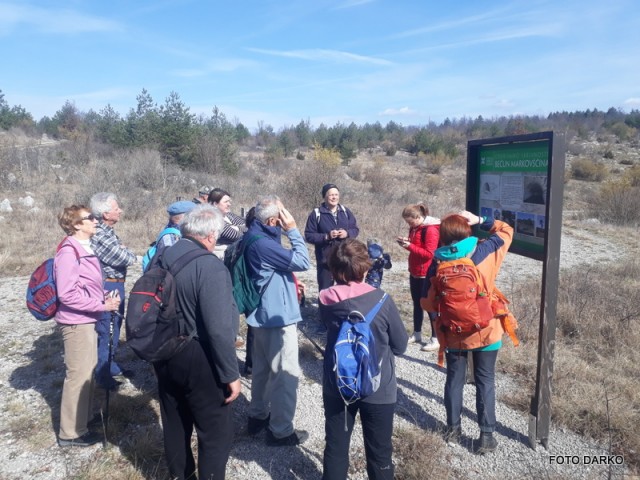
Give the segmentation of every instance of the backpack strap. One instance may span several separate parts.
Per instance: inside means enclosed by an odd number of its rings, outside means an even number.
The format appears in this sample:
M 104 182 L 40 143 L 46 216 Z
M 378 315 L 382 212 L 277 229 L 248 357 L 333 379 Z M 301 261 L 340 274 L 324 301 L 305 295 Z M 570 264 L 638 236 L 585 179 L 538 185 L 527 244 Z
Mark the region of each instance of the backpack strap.
M 76 247 L 73 243 L 67 243 L 65 244 L 66 239 L 65 237 L 58 245 L 56 249 L 56 252 L 60 251 L 62 248 L 66 246 L 70 246 L 73 250 L 76 256 L 77 261 L 79 262 L 80 256 L 81 256 Z
M 174 227 L 167 227 L 160 232 L 156 239 L 156 244 L 166 235 L 171 234 L 178 235 L 182 236 L 180 230 Z
M 169 266 L 167 268 L 174 278 L 185 266 L 195 259 L 212 253 L 210 251 L 200 248 L 190 250 L 177 259 Z
M 375 317 L 386 300 L 389 294 L 385 293 L 384 294 L 377 303 L 367 314 L 364 318 L 365 323 L 370 324 Z
M 192 261 L 198 258 L 212 253 L 202 248 L 197 248 L 190 250 L 177 259 L 169 266 L 167 266 L 167 270 L 175 277 L 182 269 Z M 197 327 L 188 335 L 188 340 L 186 341 L 191 341 L 197 334 Z M 180 318 L 184 317 L 180 311 Z M 159 260 L 162 262 L 163 258 Z M 184 318 L 183 320 L 183 326 L 184 324 Z

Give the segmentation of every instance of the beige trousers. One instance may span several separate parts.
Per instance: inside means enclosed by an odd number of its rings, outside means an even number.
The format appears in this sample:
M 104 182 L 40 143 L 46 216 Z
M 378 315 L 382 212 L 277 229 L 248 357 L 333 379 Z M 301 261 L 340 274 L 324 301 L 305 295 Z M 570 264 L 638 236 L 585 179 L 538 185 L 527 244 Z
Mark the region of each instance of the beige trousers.
M 97 363 L 97 336 L 94 323 L 77 325 L 59 325 L 63 337 L 64 349 L 64 360 L 66 368 L 66 373 L 63 387 L 60 414 L 60 425 L 59 438 L 67 440 L 77 438 L 83 435 L 88 431 L 87 424 L 91 410 L 94 386 L 94 370 Z

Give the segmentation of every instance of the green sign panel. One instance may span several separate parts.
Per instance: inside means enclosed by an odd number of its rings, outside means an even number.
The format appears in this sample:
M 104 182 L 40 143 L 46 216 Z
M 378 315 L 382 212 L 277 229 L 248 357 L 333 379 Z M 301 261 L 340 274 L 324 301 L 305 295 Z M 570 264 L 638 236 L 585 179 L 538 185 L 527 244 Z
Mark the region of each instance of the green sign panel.
M 499 143 L 476 141 L 478 143 L 470 142 L 468 164 L 470 176 L 468 180 L 468 190 L 472 197 L 468 197 L 474 210 L 483 216 L 492 217 L 509 223 L 514 229 L 514 238 L 511 250 L 533 258 L 542 258 L 547 227 L 547 205 L 549 197 L 549 171 L 551 154 L 550 138 L 534 138 L 520 135 Z

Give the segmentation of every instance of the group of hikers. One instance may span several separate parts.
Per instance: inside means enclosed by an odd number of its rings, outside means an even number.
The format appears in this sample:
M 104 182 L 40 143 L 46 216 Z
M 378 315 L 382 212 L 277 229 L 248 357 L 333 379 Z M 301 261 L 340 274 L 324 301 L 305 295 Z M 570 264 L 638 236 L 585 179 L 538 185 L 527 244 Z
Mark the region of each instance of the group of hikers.
M 244 372 L 252 381 L 246 429 L 252 437 L 264 431 L 266 444 L 275 448 L 304 444 L 309 432 L 294 428 L 299 375 L 297 323 L 301 321 L 300 299 L 305 287 L 294 274 L 308 270 L 311 264 L 306 242 L 315 246 L 319 316 L 327 330 L 322 384 L 325 427 L 323 479 L 346 479 L 349 466 L 349 446 L 356 416 L 360 414 L 365 446 L 367 472 L 370 479 L 394 479 L 392 432 L 397 393 L 395 357 L 404 353 L 409 343 L 419 344 L 423 351 L 438 352 L 440 366 L 446 358 L 444 397 L 447 423 L 444 433 L 447 442 L 459 442 L 467 357 L 473 357 L 477 418 L 480 429 L 478 454 L 496 450 L 495 367 L 505 328 L 505 302 L 493 303 L 496 277 L 512 239 L 513 229 L 505 222 L 464 211 L 436 219 L 423 204 L 407 206 L 402 212 L 409 233 L 395 241 L 408 252 L 409 285 L 413 306 L 413 332 L 409 335 L 394 300 L 380 288 L 384 269 L 391 267 L 391 260 L 376 239 L 360 242 L 356 216 L 340 202 L 340 190 L 334 183 L 322 186 L 322 204 L 310 211 L 303 232 L 277 195 L 266 195 L 259 199 L 244 218 L 231 213 L 231 193 L 204 185 L 192 201 L 176 201 L 167 207 L 168 225 L 160 232 L 144 267 L 181 265 L 175 276 L 176 309 L 180 312 L 181 328 L 189 341 L 170 358 L 152 364 L 157 378 L 166 459 L 171 478 L 223 479 L 235 432 L 231 407 L 242 391 L 236 348 L 245 341 L 239 335 L 239 314 L 234 297 L 232 277 L 223 260 L 227 249 L 240 243 L 251 282 L 260 295 L 257 307 L 246 314 L 247 333 Z M 100 425 L 100 416 L 93 413 L 93 385 L 115 391 L 124 378 L 134 375 L 115 361 L 124 313 L 126 269 L 142 258 L 121 242 L 114 229 L 122 213 L 116 194 L 101 191 L 92 197 L 89 204 L 65 207 L 58 220 L 66 235 L 55 254 L 54 267 L 59 304 L 55 317 L 63 336 L 66 373 L 63 387 L 58 442 L 60 446 L 90 446 L 104 439 L 93 427 Z M 369 323 L 379 375 L 372 391 L 348 403 L 339 389 L 334 352 L 342 326 L 356 312 Z M 453 291 L 451 286 L 466 281 L 459 272 L 472 275 L 470 292 Z M 198 461 L 194 459 L 190 442 L 195 425 L 198 442 Z M 458 302 L 474 303 L 468 314 L 459 315 Z M 471 231 L 475 225 L 487 233 L 481 242 Z M 422 335 L 425 310 L 429 319 L 429 337 Z M 287 236 L 289 247 L 282 246 L 282 236 Z

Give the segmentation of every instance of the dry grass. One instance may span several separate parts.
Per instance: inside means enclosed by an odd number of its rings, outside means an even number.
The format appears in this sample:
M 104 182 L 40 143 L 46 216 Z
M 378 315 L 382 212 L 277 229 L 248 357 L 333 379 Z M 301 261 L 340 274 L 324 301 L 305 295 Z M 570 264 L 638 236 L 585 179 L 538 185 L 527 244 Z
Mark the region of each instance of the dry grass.
M 395 478 L 399 480 L 422 480 L 426 478 L 434 480 L 443 480 L 452 478 L 452 470 L 447 459 L 449 455 L 447 446 L 442 440 L 441 435 L 431 432 L 426 432 L 415 427 L 396 428 L 393 436 L 394 454 L 396 467 Z
M 183 172 L 163 163 L 153 152 L 103 153 L 78 145 L 67 147 L 61 145 L 45 150 L 36 146 L 2 151 L 0 169 L 16 174 L 16 181 L 0 185 L 16 210 L 5 216 L 0 242 L 0 276 L 28 275 L 46 256 L 50 256 L 63 235 L 55 218 L 64 205 L 87 202 L 92 194 L 100 190 L 116 191 L 126 212 L 116 230 L 125 243 L 141 255 L 166 221 L 165 207 L 178 196 L 191 199 L 200 184 L 211 184 L 231 191 L 235 210 L 252 205 L 260 194 L 278 192 L 303 229 L 309 210 L 320 202 L 320 187 L 329 180 L 341 186 L 342 200 L 357 216 L 363 241 L 375 235 L 396 260 L 407 256 L 392 240 L 408 230 L 399 213 L 405 205 L 425 201 L 436 217 L 465 206 L 463 156 L 441 166 L 438 174 L 425 175 L 424 166 L 411 164 L 414 158 L 400 151 L 375 163 L 373 155 L 362 153 L 347 168 L 314 163 L 312 155 L 306 154 L 304 160 L 281 159 L 276 166 L 264 163 L 259 154 L 242 154 L 237 176 L 218 175 L 214 178 L 197 172 Z M 563 273 L 559 289 L 558 326 L 553 391 L 553 421 L 578 432 L 611 442 L 612 450 L 624 454 L 627 464 L 636 469 L 640 464 L 640 434 L 635 426 L 640 422 L 640 402 L 636 385 L 640 374 L 640 283 L 640 264 L 633 257 L 623 262 Z M 146 478 L 167 478 L 161 450 L 162 442 L 156 401 L 147 393 L 135 397 L 112 397 L 110 434 L 125 440 L 95 455 L 76 478 L 135 479 Z M 537 355 L 539 284 L 529 278 L 518 278 L 507 292 L 520 323 L 519 335 L 523 345 L 517 350 L 507 346 L 499 357 L 499 368 L 524 382 L 522 389 L 505 400 L 524 412 L 528 411 Z M 447 469 L 442 441 L 426 432 L 401 429 L 394 436 L 399 478 L 438 478 L 448 478 L 454 474 Z M 33 436 L 33 449 L 41 444 L 36 431 L 50 432 L 50 411 L 43 411 L 41 418 L 30 419 L 20 412 L 20 405 L 11 404 L 9 414 L 15 415 L 15 430 Z M 575 218 L 585 218 L 598 184 L 571 179 L 567 188 Z M 54 373 L 62 347 L 53 335 L 50 346 L 37 353 L 42 376 Z M 403 318 L 411 319 L 411 303 L 407 287 L 392 292 Z M 13 201 L 30 191 L 40 212 L 30 212 Z M 312 346 L 301 348 L 302 356 L 316 356 Z M 378 174 L 375 188 L 370 179 Z
M 634 257 L 612 264 L 567 272 L 561 274 L 557 312 L 557 336 L 553 385 L 552 421 L 585 435 L 609 442 L 612 452 L 624 455 L 626 463 L 637 468 L 640 464 L 640 434 L 636 427 L 640 419 L 640 400 L 636 382 L 640 375 L 640 328 L 640 262 Z M 529 406 L 529 394 L 534 390 L 533 377 L 527 373 L 534 371 L 537 357 L 537 329 L 529 327 L 536 324 L 529 313 L 519 316 L 520 305 L 537 304 L 539 289 L 532 285 L 528 295 L 523 290 L 517 302 L 516 312 L 520 319 L 521 328 L 519 334 L 524 352 L 506 348 L 499 359 L 500 369 L 520 379 L 529 379 L 520 391 L 502 400 L 525 412 Z

